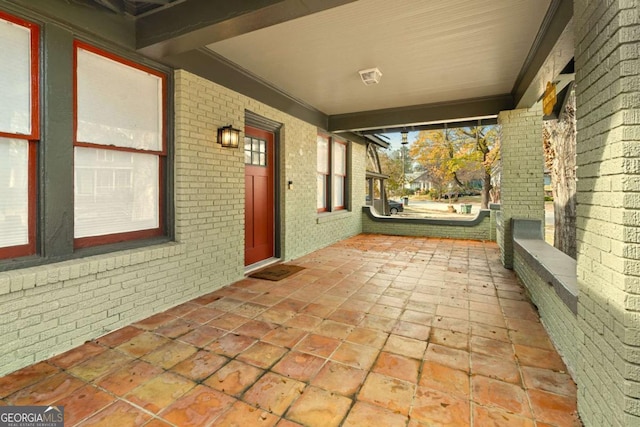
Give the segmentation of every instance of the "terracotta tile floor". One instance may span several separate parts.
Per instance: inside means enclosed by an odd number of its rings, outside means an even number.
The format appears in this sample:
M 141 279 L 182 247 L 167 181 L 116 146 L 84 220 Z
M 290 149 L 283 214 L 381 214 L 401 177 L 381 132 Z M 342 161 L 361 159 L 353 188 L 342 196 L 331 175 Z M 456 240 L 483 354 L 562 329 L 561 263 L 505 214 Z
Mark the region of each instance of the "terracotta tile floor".
M 67 425 L 136 426 L 382 426 L 580 426 L 576 413 L 576 387 L 512 272 L 501 268 L 498 247 L 492 243 L 368 235 L 358 235 L 294 261 L 306 269 L 277 283 L 249 278 L 114 332 L 61 355 L 0 378 L 0 405 L 52 404 L 65 406 Z

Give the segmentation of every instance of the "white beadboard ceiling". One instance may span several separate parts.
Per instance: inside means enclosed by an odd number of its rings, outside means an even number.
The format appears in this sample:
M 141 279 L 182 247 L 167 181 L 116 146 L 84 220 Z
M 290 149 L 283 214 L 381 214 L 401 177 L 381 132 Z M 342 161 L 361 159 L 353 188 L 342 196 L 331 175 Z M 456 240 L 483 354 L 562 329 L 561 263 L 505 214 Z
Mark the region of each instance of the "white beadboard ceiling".
M 450 101 L 506 94 L 511 91 L 545 16 L 550 0 L 360 0 L 355 2 L 208 45 L 208 48 L 293 97 L 329 115 Z M 380 84 L 365 86 L 360 79 L 357 70 L 378 67 L 383 73 Z

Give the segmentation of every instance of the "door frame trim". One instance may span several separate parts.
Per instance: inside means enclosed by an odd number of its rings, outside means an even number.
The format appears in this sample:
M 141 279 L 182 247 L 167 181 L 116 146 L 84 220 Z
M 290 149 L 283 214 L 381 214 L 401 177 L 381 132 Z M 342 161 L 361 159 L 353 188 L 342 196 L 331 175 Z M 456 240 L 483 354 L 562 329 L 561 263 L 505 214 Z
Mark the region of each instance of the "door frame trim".
M 281 193 L 281 179 L 280 175 L 281 167 L 281 129 L 283 124 L 272 120 L 245 109 L 245 121 L 244 125 L 273 133 L 274 139 L 274 166 L 273 187 L 274 219 L 274 258 L 280 259 L 282 255 L 281 222 L 281 202 L 282 198 Z

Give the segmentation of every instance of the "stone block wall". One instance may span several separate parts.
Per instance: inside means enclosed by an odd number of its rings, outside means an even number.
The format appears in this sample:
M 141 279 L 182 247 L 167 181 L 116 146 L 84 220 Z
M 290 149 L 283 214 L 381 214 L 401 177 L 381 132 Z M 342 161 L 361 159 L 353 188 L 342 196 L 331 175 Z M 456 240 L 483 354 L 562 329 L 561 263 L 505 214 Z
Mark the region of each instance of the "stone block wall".
M 640 0 L 616 0 L 600 1 L 574 0 L 577 113 L 578 215 L 577 222 L 578 320 L 584 335 L 581 363 L 578 370 L 579 409 L 586 426 L 640 426 L 640 179 L 640 111 Z

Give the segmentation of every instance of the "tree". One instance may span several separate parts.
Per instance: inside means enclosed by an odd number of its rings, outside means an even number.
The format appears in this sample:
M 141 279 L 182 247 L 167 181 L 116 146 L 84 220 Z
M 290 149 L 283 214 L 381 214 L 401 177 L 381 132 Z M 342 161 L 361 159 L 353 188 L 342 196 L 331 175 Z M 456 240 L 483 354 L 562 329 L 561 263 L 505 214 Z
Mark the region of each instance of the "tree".
M 460 128 L 456 130 L 470 140 L 475 140 L 475 151 L 478 157 L 476 160 L 480 162 L 480 166 L 482 170 L 482 181 L 483 179 L 481 206 L 482 209 L 487 209 L 490 198 L 490 193 L 492 189 L 491 176 L 492 170 L 494 166 L 499 159 L 499 143 L 497 143 L 497 134 L 496 127 L 492 126 L 479 126 L 468 128 Z
M 544 122 L 543 133 L 543 140 L 545 156 L 545 164 L 551 175 L 551 182 L 554 205 L 555 226 L 554 235 L 554 246 L 571 257 L 576 259 L 576 125 L 575 88 L 571 87 L 566 105 L 558 120 L 548 120 Z
M 449 129 L 438 130 L 420 131 L 417 138 L 411 145 L 409 152 L 411 157 L 426 170 L 429 174 L 432 186 L 436 191 L 439 197 L 448 190 L 449 185 L 455 183 L 459 186 L 464 186 L 457 175 L 463 164 L 460 153 L 464 151 L 464 147 L 462 147 L 459 140 L 453 138 L 453 132 Z
M 501 198 L 500 188 L 501 164 L 501 143 L 499 133 L 496 131 L 493 147 L 487 155 L 487 158 L 484 166 L 489 169 L 490 178 L 489 181 L 489 201 L 493 203 L 499 203 Z M 493 180 L 494 176 L 498 177 L 496 181 Z
M 496 131 L 494 127 L 480 126 L 478 127 L 421 131 L 417 139 L 411 146 L 410 153 L 413 158 L 429 172 L 432 183 L 437 192 L 441 195 L 452 185 L 464 189 L 472 180 L 483 179 L 482 208 L 487 208 L 491 186 L 491 169 L 496 159 L 495 148 Z
M 402 187 L 402 160 L 400 150 L 390 151 L 392 152 L 379 151 L 379 159 L 382 173 L 389 175 L 389 179 L 386 182 L 386 187 L 389 194 L 400 194 Z

